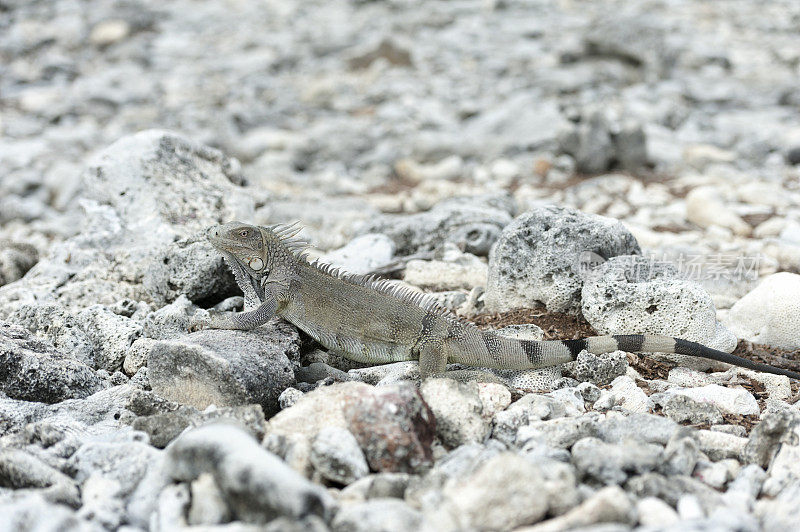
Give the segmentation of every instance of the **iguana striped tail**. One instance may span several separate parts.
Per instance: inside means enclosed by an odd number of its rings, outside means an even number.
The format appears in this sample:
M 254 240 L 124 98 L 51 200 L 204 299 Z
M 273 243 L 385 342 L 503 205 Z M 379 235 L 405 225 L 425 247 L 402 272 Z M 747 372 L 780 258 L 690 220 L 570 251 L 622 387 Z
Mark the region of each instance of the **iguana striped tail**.
M 582 339 L 562 341 L 574 357 L 584 349 L 594 354 L 602 354 L 618 350 L 636 353 L 648 352 L 670 353 L 693 356 L 722 362 L 757 371 L 781 375 L 800 380 L 800 373 L 758 362 L 708 347 L 699 343 L 673 337 L 647 334 L 648 335 L 621 335 L 589 337 Z
M 634 353 L 670 353 L 693 356 L 722 362 L 757 371 L 785 376 L 800 380 L 800 373 L 747 359 L 708 347 L 698 343 L 662 335 L 618 335 L 596 336 L 571 340 L 552 340 L 540 341 L 516 339 L 500 335 L 492 331 L 480 331 L 473 329 L 462 336 L 450 349 L 450 361 L 473 366 L 500 369 L 535 369 L 553 366 L 575 360 L 582 349 L 597 355 L 619 350 Z

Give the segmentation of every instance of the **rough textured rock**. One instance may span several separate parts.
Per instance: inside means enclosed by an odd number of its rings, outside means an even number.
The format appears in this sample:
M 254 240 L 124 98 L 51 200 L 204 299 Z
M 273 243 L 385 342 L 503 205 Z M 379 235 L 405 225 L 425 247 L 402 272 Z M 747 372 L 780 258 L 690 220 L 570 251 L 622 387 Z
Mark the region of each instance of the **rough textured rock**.
M 80 497 L 78 487 L 72 479 L 63 473 L 34 456 L 21 450 L 13 449 L 5 449 L 0 452 L 0 483 L 4 488 L 21 489 L 33 489 L 50 502 L 59 503 L 75 506 L 79 505 Z
M 185 482 L 194 480 L 204 473 L 210 473 L 225 496 L 235 516 L 247 522 L 264 523 L 277 516 L 286 516 L 299 519 L 309 515 L 328 517 L 334 505 L 330 497 L 322 487 L 313 484 L 296 473 L 278 458 L 262 448 L 247 434 L 234 426 L 221 424 L 212 424 L 189 431 L 176 440 L 167 451 L 165 473 L 172 479 Z
M 371 468 L 376 471 L 401 472 L 416 472 L 424 470 L 432 464 L 431 447 L 435 433 L 436 421 L 433 414 L 415 386 L 405 383 L 377 388 L 358 388 L 344 406 L 344 415 L 350 431 L 354 434 L 366 456 Z
M 543 486 L 544 480 L 541 470 L 531 462 L 517 455 L 510 453 L 503 453 L 482 464 L 471 474 L 460 480 L 446 485 L 443 491 L 444 501 L 441 513 L 447 512 L 454 528 L 499 529 L 510 529 L 539 521 L 546 514 L 549 504 L 549 493 L 530 489 L 531 486 Z
M 678 278 L 674 268 L 640 257 L 616 257 L 609 260 L 591 272 L 581 290 L 581 308 L 584 316 L 599 334 L 661 334 L 698 342 L 713 348 L 730 352 L 736 346 L 736 338 L 723 326 L 717 322 L 716 311 L 711 297 L 705 289 L 698 284 Z M 677 357 L 680 361 L 702 366 L 698 369 L 713 367 L 713 363 L 701 361 L 687 357 Z
M 121 369 L 126 356 L 133 342 L 141 336 L 142 328 L 140 324 L 130 318 L 116 314 L 109 309 L 101 305 L 94 305 L 80 312 L 76 317 L 76 321 L 82 328 L 93 345 L 94 349 L 94 365 L 99 369 L 103 369 L 112 373 Z
M 674 421 L 679 423 L 686 422 L 693 424 L 707 423 L 712 424 L 722 423 L 723 417 L 719 408 L 712 403 L 696 401 L 688 396 L 681 394 L 676 394 L 669 397 L 663 405 L 664 414 Z
M 372 386 L 359 382 L 345 382 L 320 387 L 304 395 L 294 404 L 278 413 L 269 420 L 268 433 L 278 435 L 300 435 L 306 437 L 309 441 L 315 437 L 322 428 L 330 426 L 348 429 L 348 422 L 343 411 L 355 398 L 371 392 Z
M 200 426 L 215 421 L 228 421 L 236 423 L 257 439 L 263 438 L 265 431 L 265 422 L 263 410 L 259 405 L 249 405 L 229 407 L 209 407 L 202 412 L 190 406 L 181 405 L 176 408 L 139 416 L 130 424 L 133 428 L 148 434 L 150 445 L 159 448 L 164 448 L 187 428 Z
M 290 358 L 295 358 L 298 350 L 298 339 L 296 335 L 289 335 L 274 325 L 253 331 L 207 330 L 194 333 L 179 340 L 163 340 L 150 349 L 148 361 L 148 378 L 153 391 L 166 398 L 203 409 L 212 404 L 219 406 L 232 406 L 253 403 L 260 404 L 267 416 L 279 411 L 278 397 L 284 389 L 294 384 L 295 380 Z
M 69 354 L 77 360 L 90 366 L 94 366 L 94 346 L 87 334 L 79 325 L 75 317 L 58 304 L 52 303 L 51 304 L 23 305 L 8 317 L 9 322 L 24 327 L 41 338 L 51 343 L 58 349 Z
M 765 413 L 758 424 L 753 428 L 748 442 L 742 454 L 744 462 L 758 465 L 766 469 L 770 464 L 783 443 L 793 445 L 793 438 L 792 429 L 800 423 L 800 414 L 792 410 L 786 409 Z
M 535 209 L 518 217 L 506 227 L 489 257 L 489 271 L 487 289 L 485 298 L 487 309 L 497 311 L 520 307 L 532 307 L 539 303 L 544 303 L 549 311 L 562 311 L 577 312 L 580 305 L 580 292 L 583 282 L 580 263 L 582 253 L 591 252 L 605 259 L 619 255 L 640 254 L 640 249 L 633 236 L 617 221 L 594 215 L 587 215 L 573 209 L 546 206 Z
M 788 349 L 800 349 L 800 341 L 797 336 L 800 290 L 800 275 L 786 272 L 780 272 L 767 277 L 755 288 L 736 303 L 727 315 L 726 323 L 737 336 L 750 341 Z
M 621 351 L 617 351 L 600 355 L 595 355 L 583 349 L 578 355 L 577 359 L 573 362 L 564 365 L 564 368 L 568 375 L 582 382 L 590 382 L 598 386 L 604 386 L 611 383 L 614 379 L 620 376 L 625 375 L 628 368 L 628 363 L 626 354 Z
M 115 209 L 122 223 L 131 234 L 146 235 L 154 248 L 159 242 L 167 245 L 174 234 L 187 237 L 206 226 L 225 220 L 252 219 L 253 200 L 245 191 L 238 187 L 242 182 L 236 163 L 217 150 L 189 140 L 177 134 L 160 130 L 148 130 L 120 139 L 95 157 L 83 175 L 85 189 L 90 198 Z
M 572 448 L 572 461 L 579 471 L 585 476 L 601 482 L 607 485 L 616 484 L 623 484 L 628 477 L 634 475 L 656 470 L 664 459 L 663 449 L 659 445 L 630 441 L 620 445 L 608 444 L 596 438 L 585 438 L 576 442 Z
M 609 486 L 600 490 L 565 514 L 535 526 L 518 529 L 525 532 L 557 532 L 563 530 L 569 530 L 592 529 L 603 530 L 602 525 L 606 523 L 613 524 L 632 525 L 635 521 L 635 511 L 630 496 L 617 486 Z
M 88 366 L 61 353 L 48 343 L 37 338 L 25 329 L 0 321 L 0 390 L 10 398 L 47 403 L 56 403 L 66 399 L 86 397 L 104 388 L 104 383 Z
M 734 414 L 747 415 L 756 414 L 760 414 L 760 409 L 754 396 L 749 392 L 742 388 L 733 388 L 725 387 L 715 384 L 710 384 L 706 386 L 691 388 L 673 388 L 664 393 L 671 395 L 676 394 L 686 396 L 695 401 L 712 404 L 722 411 Z
M 202 232 L 168 245 L 158 250 L 145 271 L 143 279 L 143 285 L 148 294 L 159 307 L 173 301 L 180 295 L 185 295 L 191 302 L 217 301 L 241 292 L 237 287 L 233 275 L 224 263 L 224 259 L 210 244 Z

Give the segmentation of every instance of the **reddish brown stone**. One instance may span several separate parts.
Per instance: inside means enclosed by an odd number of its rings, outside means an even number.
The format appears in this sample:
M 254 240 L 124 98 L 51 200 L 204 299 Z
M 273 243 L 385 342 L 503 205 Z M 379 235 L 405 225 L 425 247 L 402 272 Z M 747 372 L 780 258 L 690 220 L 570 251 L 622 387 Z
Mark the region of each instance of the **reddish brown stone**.
M 435 434 L 435 418 L 416 387 L 409 383 L 362 390 L 348 400 L 344 410 L 344 415 L 350 430 L 355 436 L 366 456 L 371 469 L 382 472 L 418 472 L 432 465 L 431 445 Z

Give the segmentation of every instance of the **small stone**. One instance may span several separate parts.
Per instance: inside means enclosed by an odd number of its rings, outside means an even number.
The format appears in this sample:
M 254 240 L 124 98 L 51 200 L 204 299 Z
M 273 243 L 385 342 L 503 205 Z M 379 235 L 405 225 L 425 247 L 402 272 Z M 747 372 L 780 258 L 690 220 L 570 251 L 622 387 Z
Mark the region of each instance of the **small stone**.
M 742 415 L 759 415 L 760 409 L 754 396 L 749 392 L 742 388 L 730 388 L 714 384 L 710 384 L 705 386 L 693 388 L 673 388 L 664 392 L 670 395 L 683 395 L 691 399 L 696 402 L 712 404 L 723 412 Z
M 142 326 L 133 320 L 113 313 L 110 309 L 102 305 L 92 305 L 79 313 L 75 319 L 85 332 L 94 346 L 95 367 L 112 372 L 122 369 L 123 363 L 128 352 L 134 341 L 142 335 Z
M 29 244 L 0 239 L 0 286 L 13 282 L 21 278 L 36 264 L 39 259 L 39 254 L 35 247 Z
M 749 440 L 742 453 L 742 458 L 745 463 L 758 465 L 763 468 L 767 468 L 784 443 L 792 442 L 794 429 L 800 424 L 800 416 L 795 409 L 786 408 L 781 410 L 766 412 L 756 426 L 752 429 Z
M 626 374 L 628 367 L 627 355 L 622 351 L 616 351 L 599 355 L 592 354 L 585 350 L 579 353 L 575 362 L 564 364 L 566 372 L 580 382 L 590 382 L 598 386 L 604 386 L 611 383 L 616 378 Z
M 511 393 L 506 386 L 495 383 L 477 383 L 479 397 L 482 404 L 482 414 L 485 418 L 490 419 L 497 413 L 507 408 L 511 403 L 512 398 Z
M 462 524 L 460 528 L 477 529 L 497 529 L 506 530 L 539 521 L 547 511 L 549 498 L 547 493 L 529 489 L 531 485 L 542 486 L 544 481 L 541 470 L 531 462 L 512 453 L 503 453 L 488 460 L 466 478 L 447 484 L 443 491 L 444 501 L 441 507 Z
M 636 385 L 635 381 L 626 375 L 615 378 L 611 385 L 611 391 L 617 399 L 617 404 L 623 408 L 632 412 L 639 413 L 647 413 L 651 411 L 655 405 L 651 399 Z
M 677 523 L 680 519 L 676 511 L 669 505 L 660 499 L 655 497 L 644 497 L 638 501 L 636 507 L 639 518 L 639 525 L 647 527 L 668 527 Z
M 90 43 L 99 47 L 105 47 L 121 41 L 129 36 L 131 30 L 129 25 L 125 20 L 117 19 L 113 19 L 100 22 L 93 27 L 89 36 Z
M 688 220 L 705 229 L 715 225 L 727 228 L 740 236 L 749 236 L 753 229 L 724 203 L 715 187 L 708 186 L 693 189 L 686 197 L 686 215 Z
M 312 444 L 310 458 L 313 466 L 326 479 L 346 485 L 350 484 L 369 473 L 369 467 L 362 451 L 353 435 L 345 429 L 338 427 L 325 427 L 318 433 Z
M 383 499 L 379 498 L 356 504 L 348 505 L 341 508 L 331 524 L 332 532 L 389 532 L 418 530 L 423 522 L 422 515 L 404 502 L 395 498 Z
M 664 459 L 664 454 L 660 445 L 630 441 L 619 444 L 608 444 L 597 438 L 585 438 L 576 442 L 572 448 L 572 460 L 575 466 L 582 474 L 605 484 L 623 484 L 628 476 L 656 470 Z
M 488 436 L 490 429 L 490 423 L 483 414 L 483 405 L 479 393 L 478 385 L 474 382 L 466 383 L 460 383 L 450 379 L 428 379 L 419 387 L 422 397 L 430 408 L 436 420 L 436 434 L 447 447 L 455 447 L 467 443 L 481 443 Z
M 703 424 L 701 423 L 717 424 L 723 422 L 723 417 L 718 407 L 710 403 L 696 401 L 685 395 L 672 395 L 663 406 L 663 411 L 666 416 L 678 423 Z
M 292 387 L 288 387 L 279 395 L 278 400 L 279 405 L 282 410 L 289 408 L 295 404 L 304 396 L 303 392 L 297 389 Z
M 720 460 L 728 458 L 734 458 L 738 459 L 741 455 L 748 441 L 746 438 L 736 436 L 720 432 L 707 430 L 697 430 L 696 437 L 702 451 L 708 455 L 711 460 Z
M 602 523 L 621 523 L 627 525 L 634 525 L 636 512 L 629 496 L 618 486 L 608 486 L 599 490 L 584 501 L 564 514 L 532 527 L 524 528 L 525 532 L 559 532 L 565 530 L 594 529 L 603 530 Z

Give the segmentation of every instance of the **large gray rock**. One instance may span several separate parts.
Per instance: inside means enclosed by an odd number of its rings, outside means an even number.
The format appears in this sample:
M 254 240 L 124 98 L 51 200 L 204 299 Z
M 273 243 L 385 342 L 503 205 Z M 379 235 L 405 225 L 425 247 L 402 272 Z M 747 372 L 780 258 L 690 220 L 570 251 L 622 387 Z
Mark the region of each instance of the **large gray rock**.
M 95 441 L 84 444 L 70 457 L 69 464 L 70 470 L 74 473 L 76 481 L 81 484 L 85 483 L 92 475 L 100 475 L 106 478 L 118 482 L 120 495 L 126 497 L 134 490 L 146 472 L 149 464 L 155 460 L 160 451 L 145 443 L 136 441 L 126 442 L 109 442 Z
M 549 312 L 576 312 L 580 309 L 580 292 L 583 282 L 581 261 L 588 256 L 598 256 L 604 259 L 619 255 L 640 254 L 640 249 L 633 235 L 618 221 L 600 216 L 585 214 L 573 209 L 550 206 L 539 207 L 519 216 L 503 230 L 503 234 L 492 249 L 489 258 L 488 284 L 485 298 L 487 310 L 501 311 L 522 307 L 533 307 L 543 302 Z
M 330 518 L 334 503 L 323 487 L 314 484 L 304 478 L 270 452 L 264 449 L 246 433 L 232 425 L 212 424 L 189 431 L 177 439 L 167 450 L 167 458 L 164 469 L 168 477 L 178 481 L 191 482 L 204 473 L 211 474 L 236 517 L 246 522 L 265 523 L 276 517 L 286 516 L 298 519 L 311 515 L 316 515 L 326 518 Z
M 71 311 L 99 303 L 109 305 L 126 298 L 138 301 L 151 299 L 142 284 L 144 275 L 151 269 L 153 259 L 168 253 L 161 250 L 181 238 L 188 238 L 212 224 L 234 219 L 252 220 L 255 198 L 242 187 L 234 161 L 225 157 L 217 150 L 164 131 L 152 130 L 124 137 L 101 152 L 91 162 L 83 175 L 84 187 L 81 204 L 87 215 L 81 217 L 81 230 L 78 235 L 54 246 L 21 281 L 0 288 L 0 318 L 22 305 L 56 300 Z
M 159 130 L 148 130 L 119 139 L 92 159 L 83 175 L 84 185 L 88 198 L 112 207 L 118 214 L 121 222 L 136 242 L 149 241 L 152 247 L 170 243 L 174 236 L 188 237 L 205 227 L 223 220 L 248 219 L 252 217 L 254 199 L 240 186 L 243 182 L 236 161 L 228 158 L 218 150 L 192 141 L 175 133 Z
M 33 455 L 19 449 L 2 449 L 0 453 L 0 486 L 7 488 L 35 490 L 49 501 L 75 506 L 79 505 L 80 497 L 78 487 L 68 476 Z
M 87 397 L 105 387 L 103 381 L 86 365 L 61 353 L 50 344 L 37 338 L 25 329 L 0 321 L 0 390 L 10 398 L 47 403 L 56 403 L 66 399 Z
M 429 211 L 411 215 L 384 215 L 364 224 L 360 233 L 381 233 L 390 237 L 396 245 L 396 254 L 401 256 L 430 251 L 441 248 L 445 243 L 452 243 L 460 246 L 464 251 L 477 255 L 487 255 L 492 245 L 498 238 L 502 230 L 511 220 L 515 208 L 509 197 L 496 195 L 470 198 L 456 198 L 440 202 Z
M 58 504 L 47 501 L 41 494 L 25 492 L 14 496 L 0 500 L 0 529 L 9 531 L 28 530 L 70 530 L 78 532 L 101 532 L 107 529 L 96 523 L 91 523 L 79 518 L 73 510 L 62 504 Z
M 159 448 L 164 448 L 187 428 L 200 426 L 215 421 L 227 421 L 234 422 L 246 430 L 255 438 L 262 439 L 265 433 L 265 422 L 263 410 L 259 405 L 248 405 L 229 407 L 216 407 L 208 408 L 202 412 L 188 405 L 181 405 L 176 408 L 171 408 L 137 417 L 131 424 L 134 429 L 142 431 L 148 435 L 150 445 Z
M 201 410 L 212 404 L 219 406 L 231 406 L 253 403 L 260 404 L 268 417 L 279 411 L 278 398 L 282 391 L 296 382 L 290 358 L 298 358 L 299 338 L 288 326 L 273 323 L 254 331 L 214 330 L 203 330 L 178 339 L 160 341 L 151 347 L 148 356 L 148 377 L 153 391 L 165 398 L 193 406 Z
M 454 529 L 511 529 L 539 521 L 546 513 L 549 507 L 550 494 L 546 487 L 541 469 L 530 461 L 512 453 L 502 453 L 479 465 L 475 471 L 458 480 L 449 483 L 444 487 L 441 508 L 428 510 L 427 514 L 438 523 Z M 529 489 L 532 485 L 539 486 L 536 490 Z
M 68 353 L 77 360 L 90 366 L 94 366 L 94 345 L 85 331 L 80 327 L 76 318 L 57 303 L 23 305 L 8 317 L 9 322 L 24 327 L 41 338 L 51 343 L 62 352 Z
M 236 285 L 233 275 L 224 263 L 224 259 L 211 245 L 201 232 L 193 236 L 168 245 L 157 251 L 144 275 L 143 283 L 145 289 L 154 302 L 159 306 L 175 300 L 179 295 L 185 295 L 190 301 L 199 302 L 206 300 L 218 301 L 241 292 Z

